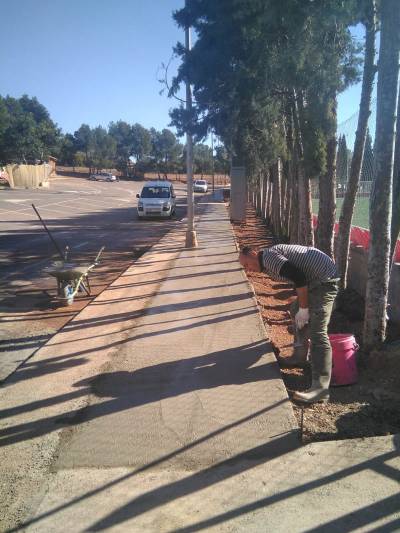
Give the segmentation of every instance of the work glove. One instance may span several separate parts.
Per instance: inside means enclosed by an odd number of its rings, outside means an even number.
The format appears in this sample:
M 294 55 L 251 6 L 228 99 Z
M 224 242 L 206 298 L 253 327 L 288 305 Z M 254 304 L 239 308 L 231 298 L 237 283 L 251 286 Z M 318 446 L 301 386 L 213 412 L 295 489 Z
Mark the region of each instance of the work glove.
M 299 308 L 299 309 L 295 316 L 295 321 L 296 327 L 298 330 L 302 329 L 305 325 L 309 323 L 309 319 L 310 317 L 308 308 Z

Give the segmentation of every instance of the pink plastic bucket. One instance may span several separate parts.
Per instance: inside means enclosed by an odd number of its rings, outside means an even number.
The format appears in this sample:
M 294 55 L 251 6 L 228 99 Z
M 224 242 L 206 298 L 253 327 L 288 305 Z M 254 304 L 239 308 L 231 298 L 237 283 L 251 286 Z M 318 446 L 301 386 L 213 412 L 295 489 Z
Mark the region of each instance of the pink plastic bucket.
M 331 334 L 329 337 L 332 348 L 332 372 L 331 385 L 336 385 L 336 386 L 353 384 L 357 382 L 358 376 L 356 361 L 356 353 L 359 347 L 355 340 L 354 336 L 350 334 Z

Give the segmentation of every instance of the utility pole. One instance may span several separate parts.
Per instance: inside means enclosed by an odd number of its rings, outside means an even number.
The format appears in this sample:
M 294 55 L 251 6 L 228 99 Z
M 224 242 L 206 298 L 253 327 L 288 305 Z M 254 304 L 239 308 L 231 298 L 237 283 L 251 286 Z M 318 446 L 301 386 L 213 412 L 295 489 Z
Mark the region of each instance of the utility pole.
M 186 248 L 193 248 L 198 247 L 196 233 L 194 226 L 194 203 L 193 180 L 193 141 L 191 132 L 188 127 L 186 134 L 186 152 L 187 174 L 187 220 L 186 243 Z M 188 116 L 191 116 L 192 106 L 192 95 L 189 80 L 186 80 L 186 109 L 188 113 Z M 191 31 L 189 25 L 185 30 L 185 46 L 187 51 L 191 51 Z M 185 0 L 185 4 L 187 7 L 187 0 Z

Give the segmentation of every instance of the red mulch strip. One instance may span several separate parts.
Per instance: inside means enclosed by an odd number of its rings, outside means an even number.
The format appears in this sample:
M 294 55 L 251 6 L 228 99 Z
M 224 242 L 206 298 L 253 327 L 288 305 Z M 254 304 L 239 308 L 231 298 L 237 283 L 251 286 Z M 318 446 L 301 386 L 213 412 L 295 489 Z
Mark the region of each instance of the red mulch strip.
M 331 387 L 331 401 L 327 404 L 317 404 L 304 407 L 303 428 L 303 442 L 386 435 L 400 432 L 400 341 L 392 342 L 390 350 L 372 355 L 366 364 L 361 352 L 359 358 L 359 382 L 353 386 Z M 294 290 L 290 284 L 274 281 L 264 274 L 247 272 L 248 277 L 254 288 L 266 328 L 275 353 L 281 357 L 290 356 L 293 339 L 289 311 L 289 306 L 295 297 Z M 351 290 L 346 290 L 337 300 L 337 309 L 333 312 L 329 329 L 330 333 L 353 333 L 360 344 L 362 331 L 363 299 Z M 274 244 L 273 236 L 263 220 L 255 214 L 254 208 L 248 204 L 246 222 L 241 224 L 232 224 L 239 246 L 248 245 L 260 249 Z M 311 384 L 310 369 L 289 369 L 281 368 L 281 375 L 289 393 L 295 390 L 305 390 Z M 294 412 L 300 424 L 302 407 L 293 403 Z M 398 331 L 392 330 L 392 340 L 398 339 L 400 335 Z

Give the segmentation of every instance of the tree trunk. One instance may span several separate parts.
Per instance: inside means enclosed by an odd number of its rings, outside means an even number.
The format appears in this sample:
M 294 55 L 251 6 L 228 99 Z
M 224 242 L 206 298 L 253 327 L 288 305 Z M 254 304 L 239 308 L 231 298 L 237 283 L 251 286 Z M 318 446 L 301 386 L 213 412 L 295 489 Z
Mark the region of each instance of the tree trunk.
M 264 200 L 263 217 L 266 222 L 268 219 L 268 203 L 269 185 L 268 174 L 268 170 L 264 168 L 263 172 L 264 186 Z
M 299 165 L 297 151 L 295 146 L 293 146 L 292 158 L 293 164 L 293 175 L 292 182 L 293 186 L 292 191 L 292 205 L 290 223 L 290 243 L 295 244 L 300 242 L 300 220 L 299 197 L 299 170 L 298 172 Z
M 262 216 L 263 220 L 266 220 L 266 212 L 267 192 L 267 184 L 268 186 L 267 175 L 264 168 L 262 171 L 262 179 L 261 177 L 262 185 L 262 208 L 261 206 Z
M 299 213 L 298 206 L 299 202 L 298 201 L 298 183 L 297 179 L 293 179 L 292 186 L 292 191 L 290 219 L 289 234 L 289 243 L 295 244 L 299 242 Z
M 270 169 L 268 167 L 268 171 L 267 169 L 269 179 L 268 182 L 269 182 L 267 200 L 267 208 L 266 206 L 267 212 L 267 220 L 268 224 L 272 224 L 272 200 L 274 184 L 273 181 L 273 176 Z
M 400 92 L 399 90 L 397 109 L 396 137 L 394 158 L 393 175 L 393 193 L 392 210 L 391 235 L 391 263 L 393 260 L 395 251 L 400 232 Z
M 286 110 L 286 140 L 288 155 L 286 166 L 287 172 L 287 180 L 288 184 L 287 191 L 286 207 L 287 229 L 287 235 L 289 242 L 298 242 L 298 183 L 295 177 L 296 172 L 295 161 L 294 130 L 293 121 L 293 112 L 294 108 L 293 103 L 289 100 Z M 296 238 L 293 237 L 296 233 Z
M 281 210 L 281 169 L 279 160 L 273 165 L 272 170 L 274 177 L 274 185 L 272 202 L 273 218 L 273 222 L 274 234 L 279 237 L 281 234 L 281 219 L 282 215 Z
M 370 215 L 370 244 L 368 262 L 368 277 L 366 295 L 364 334 L 364 346 L 367 352 L 384 341 L 386 330 L 386 309 L 389 279 L 390 253 L 390 233 L 392 198 L 392 189 L 396 112 L 398 93 L 400 49 L 400 12 L 398 0 L 382 0 L 381 5 L 381 38 L 378 68 L 377 103 L 377 113 L 374 176 L 373 192 L 371 196 Z
M 259 215 L 262 219 L 263 217 L 263 213 L 264 199 L 263 201 L 264 193 L 264 183 L 263 176 L 261 171 L 259 171 L 259 182 L 260 194 L 260 198 L 259 203 L 260 201 L 259 210 Z
M 260 218 L 262 215 L 262 188 L 261 173 L 259 172 L 257 176 L 257 214 Z
M 289 158 L 285 163 L 283 170 L 284 170 L 285 180 L 286 184 L 285 195 L 284 211 L 283 216 L 283 232 L 286 239 L 289 239 L 290 233 L 290 221 L 292 198 L 292 190 L 293 186 L 291 162 Z
M 281 210 L 281 215 L 280 228 L 281 226 L 280 236 L 283 237 L 286 233 L 285 229 L 286 223 L 285 217 L 286 211 L 286 203 L 287 181 L 287 177 L 283 167 L 282 160 L 279 158 L 278 160 L 279 170 L 281 177 L 281 189 L 280 193 L 281 203 L 280 212 Z
M 299 208 L 299 191 L 298 168 L 298 162 L 297 153 L 295 147 L 293 147 L 292 158 L 293 163 L 292 170 L 292 205 L 290 213 L 289 240 L 290 244 L 295 244 L 299 242 L 300 211 Z
M 272 164 L 269 168 L 270 185 L 271 185 L 270 191 L 269 202 L 269 208 L 270 218 L 269 223 L 271 227 L 273 232 L 275 231 L 274 227 L 275 217 L 275 209 L 274 202 L 276 195 L 276 178 L 273 166 Z
M 297 165 L 298 195 L 299 225 L 299 236 L 298 243 L 308 246 L 313 246 L 314 239 L 312 221 L 312 210 L 311 193 L 310 180 L 306 177 L 303 158 L 304 153 L 300 125 L 299 112 L 297 104 L 297 100 L 295 97 L 293 111 L 295 139 L 295 146 Z M 300 94 L 299 99 L 300 104 L 299 107 L 302 108 L 302 97 Z
M 337 150 L 336 127 L 335 128 L 335 133 L 331 135 L 327 142 L 327 169 L 325 174 L 319 178 L 319 199 L 318 224 L 316 234 L 317 247 L 333 259 L 334 253 L 333 247 L 334 243 L 334 229 L 336 209 L 336 158 Z M 334 121 L 336 124 L 336 100 L 333 105 Z
M 299 244 L 307 246 L 314 246 L 312 219 L 312 208 L 311 193 L 310 180 L 304 175 L 304 166 L 300 164 L 299 169 L 298 181 L 299 183 L 298 187 L 299 193 L 298 192 L 299 203 Z
M 365 55 L 361 96 L 357 129 L 349 179 L 342 206 L 339 224 L 337 252 L 336 262 L 341 279 L 340 283 L 341 288 L 345 288 L 347 284 L 347 275 L 350 240 L 351 225 L 354 209 L 355 201 L 361 174 L 368 123 L 371 107 L 371 98 L 376 68 L 374 64 L 375 54 L 376 9 L 375 0 L 370 0 L 368 4 L 368 10 L 366 14 L 365 29 Z
M 256 216 L 258 213 L 258 193 L 256 180 L 254 180 L 254 176 L 252 177 L 253 181 L 252 183 L 253 189 L 253 205 L 255 210 Z

